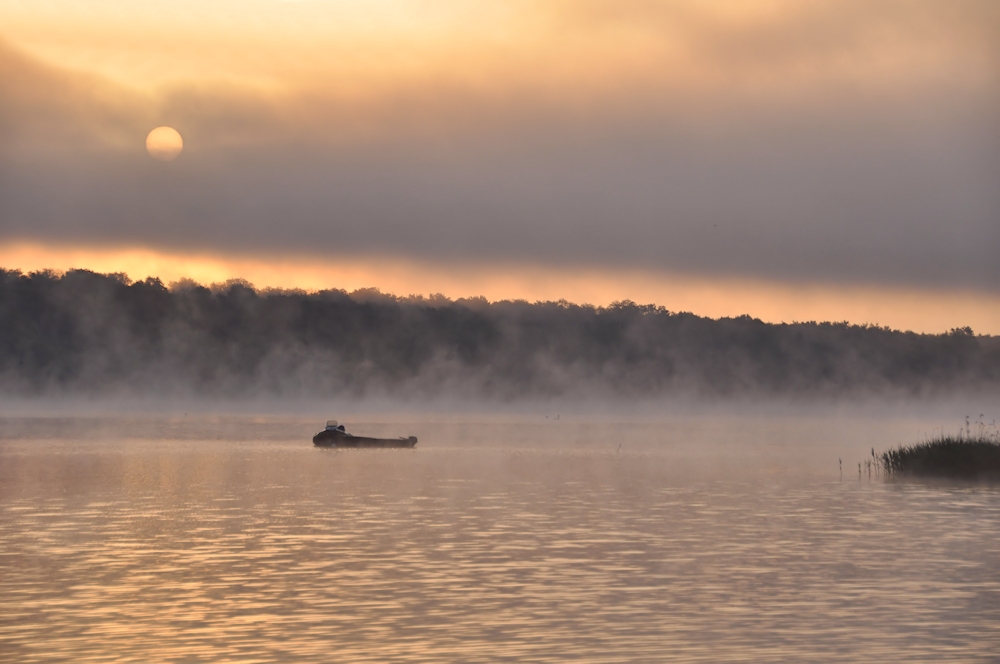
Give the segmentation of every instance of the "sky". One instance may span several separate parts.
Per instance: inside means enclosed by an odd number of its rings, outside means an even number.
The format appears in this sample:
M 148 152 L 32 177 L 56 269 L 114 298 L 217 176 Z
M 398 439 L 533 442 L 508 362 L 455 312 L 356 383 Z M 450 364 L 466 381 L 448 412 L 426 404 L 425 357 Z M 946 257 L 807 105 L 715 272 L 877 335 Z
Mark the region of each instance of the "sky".
M 208 281 L 244 277 L 258 285 L 312 289 L 377 287 L 388 292 L 567 300 L 602 304 L 624 298 L 712 316 L 751 314 L 771 321 L 846 320 L 932 332 L 970 325 L 978 332 L 1000 334 L 1000 8 L 996 0 L 366 0 L 145 0 L 0 0 L 0 266 L 25 270 L 83 268 Z M 154 160 L 146 150 L 147 133 L 166 124 L 183 135 L 183 151 L 172 161 Z

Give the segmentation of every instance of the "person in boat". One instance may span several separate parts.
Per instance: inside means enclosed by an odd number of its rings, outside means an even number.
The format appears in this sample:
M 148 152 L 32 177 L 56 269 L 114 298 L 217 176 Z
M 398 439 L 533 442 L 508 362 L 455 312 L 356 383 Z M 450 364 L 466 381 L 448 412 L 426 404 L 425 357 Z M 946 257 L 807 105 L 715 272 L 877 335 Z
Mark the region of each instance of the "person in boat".
M 337 420 L 329 420 L 326 425 L 325 430 L 337 433 L 346 434 L 346 430 L 344 425 L 338 425 Z
M 339 424 L 334 420 L 328 420 L 324 429 L 313 437 L 313 444 L 320 446 L 333 446 L 344 445 L 350 447 L 398 447 L 413 448 L 417 443 L 417 439 L 414 435 L 407 438 L 387 439 L 372 438 L 363 436 L 355 436 L 347 432 L 344 426 Z

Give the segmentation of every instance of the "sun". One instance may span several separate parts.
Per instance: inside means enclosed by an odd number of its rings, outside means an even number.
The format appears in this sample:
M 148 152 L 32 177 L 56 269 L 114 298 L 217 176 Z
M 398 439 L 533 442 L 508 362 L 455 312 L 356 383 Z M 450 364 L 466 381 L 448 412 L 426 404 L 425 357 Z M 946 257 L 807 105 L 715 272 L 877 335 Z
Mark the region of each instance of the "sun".
M 183 140 L 179 132 L 173 128 L 168 126 L 161 126 L 150 131 L 146 139 L 146 147 L 150 155 L 155 159 L 162 161 L 170 161 L 176 158 L 181 152 L 183 148 Z

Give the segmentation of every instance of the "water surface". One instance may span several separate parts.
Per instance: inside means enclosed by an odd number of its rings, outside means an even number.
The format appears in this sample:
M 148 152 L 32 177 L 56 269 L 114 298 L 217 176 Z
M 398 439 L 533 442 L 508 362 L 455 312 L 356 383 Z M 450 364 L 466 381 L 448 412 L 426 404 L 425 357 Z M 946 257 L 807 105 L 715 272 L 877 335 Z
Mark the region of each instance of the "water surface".
M 683 419 L 616 423 L 548 418 L 452 418 L 356 422 L 358 433 L 421 436 L 417 450 L 332 451 L 312 448 L 313 422 L 291 418 L 198 417 L 97 417 L 78 421 L 11 417 L 0 421 L 0 657 L 5 661 L 596 661 L 994 661 L 1000 646 L 1000 490 L 984 486 L 885 482 L 856 470 L 873 440 L 905 436 L 915 424 L 775 418 Z

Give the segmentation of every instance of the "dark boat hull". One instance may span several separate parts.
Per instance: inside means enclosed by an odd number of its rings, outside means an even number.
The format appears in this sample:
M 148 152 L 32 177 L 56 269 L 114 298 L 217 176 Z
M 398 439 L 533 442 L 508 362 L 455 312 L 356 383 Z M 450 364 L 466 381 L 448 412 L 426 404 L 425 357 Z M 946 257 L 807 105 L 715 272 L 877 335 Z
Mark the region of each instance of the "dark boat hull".
M 370 438 L 326 431 L 322 431 L 312 438 L 315 446 L 323 447 L 353 449 L 366 448 L 414 448 L 418 441 L 416 437 L 390 439 Z

